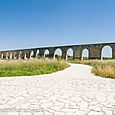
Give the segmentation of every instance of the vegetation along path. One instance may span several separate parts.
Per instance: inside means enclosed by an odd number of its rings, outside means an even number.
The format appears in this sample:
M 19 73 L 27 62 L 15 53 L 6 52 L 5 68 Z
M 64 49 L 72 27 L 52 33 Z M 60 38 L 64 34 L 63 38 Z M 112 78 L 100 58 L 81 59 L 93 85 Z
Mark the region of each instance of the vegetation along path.
M 72 65 L 64 70 L 50 74 L 40 75 L 39 76 L 11 77 L 5 78 L 7 77 L 1 77 L 0 80 L 0 108 L 11 108 L 15 108 L 14 112 L 13 110 L 9 112 L 2 112 L 2 109 L 0 111 L 0 115 L 115 115 L 115 79 L 111 79 L 94 76 L 91 72 L 91 67 L 87 65 L 77 64 L 69 64 Z M 26 111 L 25 113 L 23 110 L 24 108 Z M 18 110 L 20 111 L 15 111 Z

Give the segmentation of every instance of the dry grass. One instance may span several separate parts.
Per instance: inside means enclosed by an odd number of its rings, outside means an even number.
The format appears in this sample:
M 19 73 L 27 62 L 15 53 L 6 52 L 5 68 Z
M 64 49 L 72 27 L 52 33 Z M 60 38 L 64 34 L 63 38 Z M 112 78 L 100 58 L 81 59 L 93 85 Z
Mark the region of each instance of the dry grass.
M 92 72 L 93 73 L 96 75 L 104 77 L 111 78 L 115 79 L 115 60 L 102 60 L 104 61 L 98 60 L 85 60 L 81 61 L 73 61 L 73 63 L 77 63 L 91 65 L 93 67 Z
M 46 74 L 54 72 L 61 70 L 62 70 L 70 65 L 65 61 L 62 60 L 59 62 L 55 60 L 43 59 L 33 59 L 31 60 L 0 60 L 0 76 L 4 77 L 5 76 L 28 76 L 33 75 Z

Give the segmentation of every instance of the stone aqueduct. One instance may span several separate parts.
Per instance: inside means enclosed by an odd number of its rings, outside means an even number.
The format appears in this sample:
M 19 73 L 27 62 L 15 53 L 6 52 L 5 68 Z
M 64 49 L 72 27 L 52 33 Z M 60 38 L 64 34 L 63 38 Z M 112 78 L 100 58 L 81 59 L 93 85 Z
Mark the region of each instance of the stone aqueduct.
M 44 54 L 46 50 L 49 50 L 49 54 L 48 56 L 49 58 L 53 58 L 56 56 L 54 55 L 56 50 L 59 48 L 62 50 L 62 57 L 63 59 L 67 59 L 67 52 L 69 48 L 70 50 L 70 47 L 73 51 L 73 57 L 74 61 L 76 59 L 81 59 L 82 57 L 82 52 L 84 49 L 88 49 L 89 53 L 89 59 L 101 59 L 101 55 L 102 49 L 104 46 L 110 46 L 112 50 L 112 59 L 115 59 L 115 43 L 100 43 L 96 44 L 91 44 L 75 45 L 62 46 L 50 47 L 35 48 L 27 49 L 12 50 L 4 51 L 0 51 L 0 58 L 3 59 L 29 59 L 39 57 L 44 57 Z M 39 54 L 37 54 L 37 53 L 39 49 Z

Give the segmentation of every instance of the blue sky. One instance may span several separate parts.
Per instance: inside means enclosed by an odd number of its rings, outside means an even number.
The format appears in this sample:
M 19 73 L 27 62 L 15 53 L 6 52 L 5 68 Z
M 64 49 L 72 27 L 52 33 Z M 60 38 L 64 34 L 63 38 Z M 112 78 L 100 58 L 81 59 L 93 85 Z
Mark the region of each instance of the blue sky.
M 114 42 L 115 40 L 115 0 L 0 0 L 0 50 L 12 49 L 25 48 L 37 47 L 46 46 L 64 45 L 69 44 L 76 44 L 102 42 Z

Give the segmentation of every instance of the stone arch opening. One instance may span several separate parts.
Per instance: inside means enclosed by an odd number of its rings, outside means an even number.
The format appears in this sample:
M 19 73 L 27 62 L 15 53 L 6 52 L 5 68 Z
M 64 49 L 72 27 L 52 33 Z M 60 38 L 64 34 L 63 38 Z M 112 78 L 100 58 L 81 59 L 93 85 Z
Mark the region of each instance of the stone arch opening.
M 28 59 L 27 58 L 27 54 L 28 56 L 27 51 L 25 51 L 24 54 L 24 60 Z
M 12 59 L 12 53 L 10 51 L 9 55 L 9 59 Z
M 44 52 L 44 57 L 48 58 L 49 56 L 49 50 L 47 48 Z
M 3 55 L 3 59 L 7 58 L 6 57 L 4 52 Z
M 86 47 L 84 50 L 83 48 L 81 59 L 84 60 L 88 60 L 89 58 L 89 51 Z
M 36 53 L 36 58 L 39 58 L 39 48 Z
M 15 55 L 15 59 L 18 59 L 18 52 L 16 52 Z
M 22 59 L 22 51 L 19 51 L 18 54 L 18 59 Z
M 30 51 L 30 59 L 32 59 L 34 54 L 34 51 Z
M 2 60 L 4 56 L 4 55 L 2 52 L 1 57 Z
M 12 59 L 16 59 L 16 53 L 14 51 L 12 54 Z
M 30 52 L 26 51 L 23 51 L 22 54 L 22 59 L 24 59 L 25 60 L 30 58 Z
M 108 59 L 112 59 L 112 47 L 108 45 L 107 45 L 103 47 L 101 51 L 101 59 L 105 59 L 104 60 Z
M 8 52 L 7 57 L 8 55 L 8 59 L 10 59 L 10 52 Z
M 58 47 L 55 51 L 54 55 L 54 59 L 60 57 L 62 57 L 62 50 L 59 48 Z
M 6 52 L 6 59 L 8 59 L 8 52 Z
M 70 61 L 73 60 L 73 49 L 71 48 L 70 47 L 67 51 L 66 59 Z

